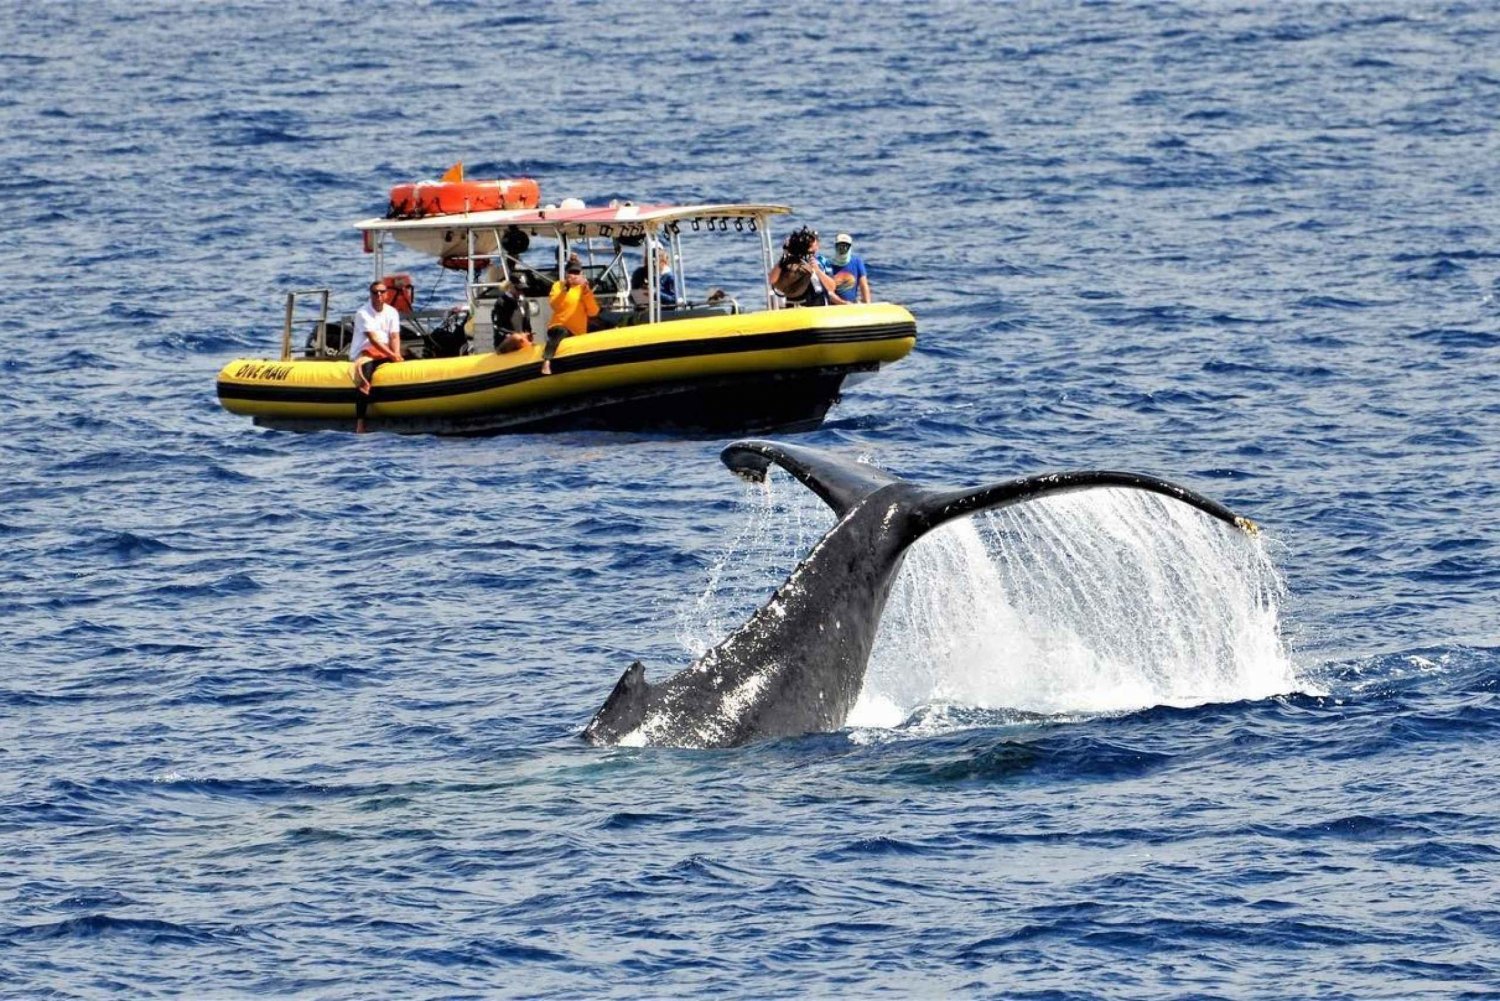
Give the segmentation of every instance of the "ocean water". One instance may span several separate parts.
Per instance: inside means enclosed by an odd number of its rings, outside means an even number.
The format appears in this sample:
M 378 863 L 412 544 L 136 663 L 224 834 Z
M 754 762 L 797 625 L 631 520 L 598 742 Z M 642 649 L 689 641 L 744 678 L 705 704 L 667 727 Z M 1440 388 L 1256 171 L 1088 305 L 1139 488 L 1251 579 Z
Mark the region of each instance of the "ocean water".
M 1500 87 L 1500 9 L 1491 3 L 936 3 L 804 9 L 752 4 L 163 3 L 0 3 L 0 268 L 10 305 L 0 366 L 0 995 L 7 997 L 573 998 L 577 997 L 1500 998 Z M 435 175 L 459 159 L 473 176 L 537 176 L 547 198 L 789 201 L 802 224 L 855 234 L 878 297 L 907 304 L 920 323 L 916 353 L 847 392 L 822 430 L 793 436 L 928 483 L 962 485 L 1060 469 L 1137 469 L 1188 484 L 1263 525 L 1257 541 L 1233 539 L 1170 505 L 1109 491 L 971 519 L 920 542 L 898 581 L 861 700 L 846 731 L 721 751 L 588 747 L 576 736 L 632 659 L 664 677 L 744 620 L 832 521 L 791 479 L 742 485 L 717 462 L 724 440 L 594 434 L 457 439 L 264 432 L 218 409 L 213 376 L 231 356 L 275 352 L 285 289 L 327 285 L 352 310 L 369 275 L 351 221 L 382 212 L 390 184 Z M 435 302 L 455 292 L 427 271 L 416 276 Z

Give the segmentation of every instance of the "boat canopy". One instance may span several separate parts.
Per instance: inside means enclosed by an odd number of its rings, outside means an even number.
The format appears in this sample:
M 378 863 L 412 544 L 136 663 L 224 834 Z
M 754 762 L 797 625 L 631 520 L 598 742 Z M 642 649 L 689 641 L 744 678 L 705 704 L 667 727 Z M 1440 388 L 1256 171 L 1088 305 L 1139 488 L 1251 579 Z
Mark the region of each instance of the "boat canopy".
M 501 233 L 512 226 L 531 236 L 549 236 L 565 240 L 654 236 L 663 231 L 674 234 L 681 229 L 758 231 L 770 216 L 791 214 L 790 206 L 776 204 L 734 203 L 686 205 L 639 205 L 627 202 L 605 207 L 514 209 L 408 219 L 371 218 L 356 223 L 355 227 L 375 238 L 388 234 L 410 249 L 440 257 L 495 253 Z
M 375 255 L 375 277 L 385 274 L 385 242 L 389 237 L 412 250 L 438 258 L 444 266 L 466 271 L 471 292 L 493 283 L 481 282 L 479 272 L 500 258 L 508 276 L 509 267 L 502 252 L 506 234 L 517 230 L 528 238 L 539 236 L 556 240 L 557 273 L 561 274 L 566 254 L 574 246 L 584 248 L 592 261 L 594 239 L 608 240 L 617 264 L 626 246 L 643 246 L 651 323 L 662 319 L 659 292 L 660 275 L 655 247 L 665 249 L 677 268 L 680 295 L 686 296 L 686 278 L 679 237 L 697 231 L 747 233 L 756 236 L 761 256 L 760 280 L 767 308 L 773 307 L 773 291 L 765 277 L 773 265 L 769 218 L 792 213 L 789 205 L 753 203 L 711 203 L 688 205 L 618 203 L 590 208 L 568 199 L 563 205 L 430 216 L 414 219 L 369 218 L 354 225 L 364 233 L 365 249 Z

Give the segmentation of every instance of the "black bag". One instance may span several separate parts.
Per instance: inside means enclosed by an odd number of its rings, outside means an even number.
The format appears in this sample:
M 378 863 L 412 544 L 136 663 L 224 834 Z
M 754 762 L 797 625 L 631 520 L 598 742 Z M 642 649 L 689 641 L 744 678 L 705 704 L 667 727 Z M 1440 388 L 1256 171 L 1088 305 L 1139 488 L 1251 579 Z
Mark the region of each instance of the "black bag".
M 423 336 L 425 358 L 457 357 L 469 352 L 469 343 L 465 329 L 470 313 L 466 310 L 456 310 L 448 313 L 439 325 Z

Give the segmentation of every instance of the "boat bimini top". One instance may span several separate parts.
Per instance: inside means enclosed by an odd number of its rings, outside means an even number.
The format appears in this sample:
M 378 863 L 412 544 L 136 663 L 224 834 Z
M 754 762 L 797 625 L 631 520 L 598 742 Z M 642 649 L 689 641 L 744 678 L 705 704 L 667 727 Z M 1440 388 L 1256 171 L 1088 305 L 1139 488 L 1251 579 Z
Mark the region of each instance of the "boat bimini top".
M 733 230 L 760 236 L 763 282 L 774 263 L 769 217 L 791 214 L 789 205 L 742 203 L 683 205 L 613 203 L 604 207 L 585 208 L 577 199 L 565 199 L 561 205 L 473 212 L 411 219 L 371 218 L 354 224 L 364 234 L 366 251 L 375 254 L 375 276 L 385 275 L 384 253 L 388 237 L 415 251 L 438 258 L 446 267 L 467 272 L 469 286 L 484 282 L 479 273 L 497 264 L 509 281 L 515 260 L 508 251 L 516 234 L 555 239 L 559 275 L 572 248 L 581 247 L 592 257 L 594 240 L 607 240 L 617 262 L 626 247 L 643 250 L 649 294 L 649 322 L 660 322 L 658 248 L 667 252 L 678 277 L 680 295 L 685 295 L 680 238 L 684 232 Z M 773 291 L 765 282 L 766 308 L 774 308 Z

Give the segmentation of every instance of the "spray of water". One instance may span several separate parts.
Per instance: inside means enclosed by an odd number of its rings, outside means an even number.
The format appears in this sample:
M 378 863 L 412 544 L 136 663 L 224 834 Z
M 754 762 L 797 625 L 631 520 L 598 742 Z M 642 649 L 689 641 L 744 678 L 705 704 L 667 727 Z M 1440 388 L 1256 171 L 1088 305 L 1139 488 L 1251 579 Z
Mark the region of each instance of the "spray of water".
M 710 561 L 707 585 L 697 599 L 677 616 L 676 637 L 693 660 L 699 658 L 741 624 L 763 602 L 834 521 L 831 511 L 805 488 L 781 476 L 768 476 L 762 483 L 747 483 L 741 504 L 742 527 Z
M 1237 532 L 1181 503 L 1140 491 L 1105 489 L 1052 497 L 944 525 L 913 546 L 893 587 L 861 695 L 849 722 L 853 727 L 915 729 L 922 732 L 993 723 L 1017 716 L 1077 717 L 1162 705 L 1183 706 L 1257 699 L 1314 688 L 1298 677 L 1281 637 L 1280 614 L 1286 590 L 1260 539 Z M 741 623 L 832 523 L 832 514 L 798 484 L 779 476 L 752 490 L 744 529 L 712 563 L 708 588 L 679 620 L 678 638 L 695 658 Z
M 1278 618 L 1285 585 L 1259 542 L 1172 500 L 1138 491 L 1100 490 L 1051 498 L 949 524 L 913 546 L 893 590 L 862 694 L 850 722 L 857 726 L 896 726 L 920 709 L 945 705 L 1057 715 L 1112 713 L 1159 705 L 1186 706 L 1251 699 L 1304 690 L 1282 641 Z

